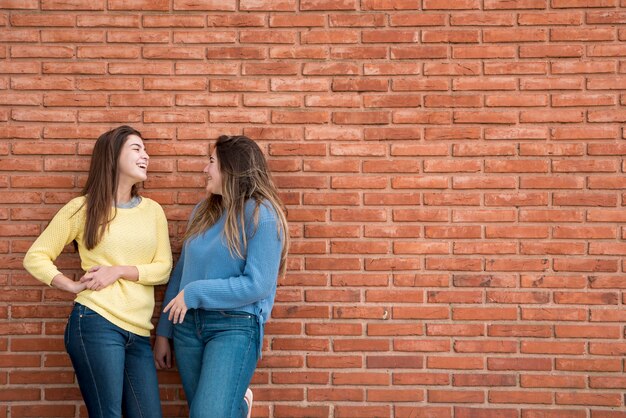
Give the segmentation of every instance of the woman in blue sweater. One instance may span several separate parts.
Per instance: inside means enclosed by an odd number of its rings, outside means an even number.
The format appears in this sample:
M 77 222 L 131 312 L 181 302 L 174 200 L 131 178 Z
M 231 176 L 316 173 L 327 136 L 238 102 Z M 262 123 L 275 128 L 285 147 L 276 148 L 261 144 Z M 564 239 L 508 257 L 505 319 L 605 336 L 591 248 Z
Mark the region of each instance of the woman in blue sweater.
M 250 416 L 251 392 L 246 390 L 253 375 L 261 350 L 263 338 L 263 326 L 269 317 L 274 301 L 278 276 L 284 273 L 288 241 L 287 223 L 283 208 L 269 173 L 264 156 L 256 143 L 245 136 L 222 136 L 217 140 L 205 171 L 208 178 L 207 187 L 208 197 L 197 205 L 190 218 L 180 258 L 171 276 L 163 303 L 165 307 L 158 324 L 154 355 L 157 368 L 171 368 L 171 353 L 168 339 L 173 337 L 176 360 L 192 418 L 239 417 Z

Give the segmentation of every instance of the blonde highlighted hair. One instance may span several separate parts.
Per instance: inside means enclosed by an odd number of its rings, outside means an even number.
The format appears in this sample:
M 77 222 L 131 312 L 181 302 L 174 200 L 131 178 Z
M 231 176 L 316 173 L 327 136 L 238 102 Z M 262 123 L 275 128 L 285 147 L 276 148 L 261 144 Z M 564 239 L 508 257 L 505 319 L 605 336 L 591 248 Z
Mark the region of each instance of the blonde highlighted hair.
M 278 196 L 277 190 L 271 178 L 265 157 L 257 144 L 246 136 L 228 136 L 224 135 L 219 137 L 214 146 L 217 158 L 218 167 L 222 177 L 222 195 L 211 194 L 200 204 L 194 213 L 184 236 L 184 241 L 205 231 L 217 222 L 225 211 L 225 218 L 224 235 L 230 252 L 240 258 L 245 258 L 247 242 L 245 211 L 246 200 L 253 200 L 256 204 L 253 212 L 254 232 L 258 224 L 259 207 L 262 203 L 269 204 L 273 209 L 277 218 L 277 234 L 282 237 L 283 243 L 280 262 L 279 275 L 284 274 L 286 267 L 286 259 L 289 240 L 287 220 L 284 207 Z

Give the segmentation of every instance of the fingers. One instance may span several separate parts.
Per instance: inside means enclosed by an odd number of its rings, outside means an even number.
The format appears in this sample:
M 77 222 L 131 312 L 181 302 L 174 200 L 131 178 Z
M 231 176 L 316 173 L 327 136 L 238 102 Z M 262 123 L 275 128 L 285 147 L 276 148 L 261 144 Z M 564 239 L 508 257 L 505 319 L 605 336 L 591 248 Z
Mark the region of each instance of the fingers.
M 102 266 L 101 266 L 97 265 L 99 266 L 94 266 L 89 269 L 88 272 L 83 275 L 80 279 L 81 282 L 85 282 L 93 279 L 94 277 L 94 273 L 101 269 Z
M 165 309 L 170 309 L 171 307 L 170 313 L 168 317 L 169 320 L 174 324 L 182 323 L 186 314 L 187 310 L 187 308 L 176 303 L 174 303 L 172 306 L 168 305 L 169 306 Z M 175 302 L 175 300 L 174 301 L 171 302 Z
M 93 278 L 93 274 L 89 273 L 87 273 L 81 277 L 79 281 L 83 283 L 86 282 L 91 281 Z
M 155 365 L 158 370 L 171 368 L 171 355 L 169 350 L 167 350 L 163 353 L 155 353 L 154 357 Z
M 165 367 L 165 363 L 160 356 L 157 356 L 155 352 L 154 360 L 155 366 L 157 370 L 160 370 L 164 368 Z
M 187 311 L 187 307 L 185 303 L 183 290 L 172 300 L 166 306 L 163 311 L 165 313 L 169 312 L 168 319 L 174 324 L 182 323 Z
M 174 302 L 174 300 L 171 300 L 166 306 L 163 310 L 163 312 L 166 312 L 171 309 L 172 306 Z
M 92 279 L 92 280 L 86 283 L 86 288 L 91 290 L 96 291 L 100 290 L 104 287 L 100 281 L 98 280 Z
M 163 310 L 164 313 L 167 313 L 171 308 L 174 302 L 174 300 L 172 300 Z M 171 322 L 172 317 L 172 313 L 170 311 L 170 316 L 169 314 L 168 318 Z
M 154 352 L 153 356 L 156 368 L 160 370 L 164 368 L 171 368 L 171 350 L 169 342 L 165 337 L 157 336 L 155 341 L 154 348 Z
M 183 307 L 180 308 L 178 312 L 178 323 L 182 323 L 184 320 L 185 314 L 186 316 L 187 309 Z

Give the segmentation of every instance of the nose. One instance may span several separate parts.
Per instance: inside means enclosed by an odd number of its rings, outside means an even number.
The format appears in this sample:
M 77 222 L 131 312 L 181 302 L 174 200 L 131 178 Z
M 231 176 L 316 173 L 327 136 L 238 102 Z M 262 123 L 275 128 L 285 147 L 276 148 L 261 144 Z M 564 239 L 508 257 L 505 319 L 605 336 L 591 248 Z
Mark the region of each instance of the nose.
M 208 174 L 209 164 L 208 164 L 204 167 L 203 172 L 203 173 Z
M 145 149 L 143 149 L 143 157 L 147 158 L 145 159 L 148 160 L 150 159 L 150 157 Z

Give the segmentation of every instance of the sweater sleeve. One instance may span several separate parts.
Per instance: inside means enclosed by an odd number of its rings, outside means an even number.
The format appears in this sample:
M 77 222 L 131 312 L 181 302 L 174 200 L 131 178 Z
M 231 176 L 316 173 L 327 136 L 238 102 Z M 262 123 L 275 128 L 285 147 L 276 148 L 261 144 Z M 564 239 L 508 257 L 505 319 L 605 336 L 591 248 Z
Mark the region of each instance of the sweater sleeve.
M 256 231 L 249 240 L 245 265 L 242 275 L 213 280 L 196 280 L 185 286 L 185 302 L 188 308 L 219 309 L 233 309 L 254 303 L 270 296 L 276 285 L 282 248 L 282 236 L 278 235 L 276 219 L 260 221 Z
M 165 293 L 161 309 L 161 313 L 156 330 L 157 335 L 166 337 L 170 339 L 172 338 L 173 328 L 172 322 L 168 319 L 169 313 L 163 313 L 163 310 L 171 300 L 175 298 L 179 292 L 180 285 L 184 263 L 185 248 L 183 246 L 180 257 L 171 275 L 166 292 Z
M 83 200 L 77 197 L 68 203 L 58 211 L 49 224 L 38 238 L 34 242 L 26 254 L 23 261 L 23 265 L 28 272 L 37 279 L 45 284 L 50 285 L 54 277 L 61 273 L 56 266 L 54 262 L 65 246 L 74 240 L 77 236 L 82 228 L 81 221 L 84 221 L 84 217 L 78 212 Z
M 168 281 L 172 265 L 172 258 L 167 219 L 161 206 L 157 204 L 157 207 L 155 219 L 157 234 L 156 248 L 153 259 L 149 263 L 136 266 L 139 272 L 139 276 L 137 282 L 140 284 L 153 286 L 165 283 Z

